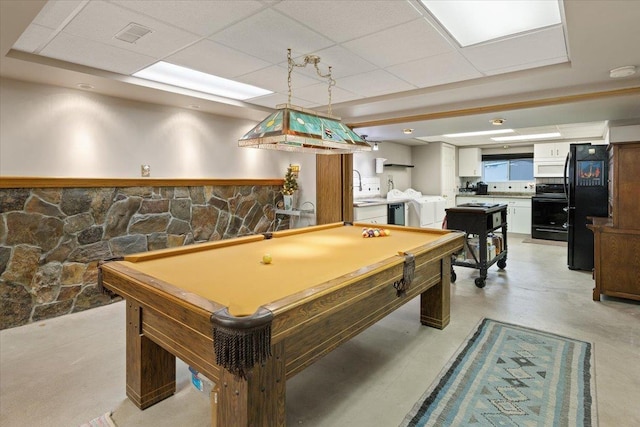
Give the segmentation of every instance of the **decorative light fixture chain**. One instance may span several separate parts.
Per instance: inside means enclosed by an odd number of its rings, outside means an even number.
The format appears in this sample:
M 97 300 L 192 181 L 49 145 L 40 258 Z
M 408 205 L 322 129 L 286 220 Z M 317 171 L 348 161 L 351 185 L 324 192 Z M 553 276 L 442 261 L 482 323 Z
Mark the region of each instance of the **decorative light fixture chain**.
M 288 62 L 288 103 L 290 106 L 292 97 L 291 76 L 294 67 L 305 67 L 309 64 L 313 64 L 319 77 L 328 79 L 328 114 L 332 116 L 332 87 L 337 83 L 332 77 L 332 67 L 329 65 L 327 74 L 322 74 L 318 66 L 321 58 L 315 55 L 308 55 L 304 57 L 304 62 L 299 64 L 294 61 L 291 56 L 291 50 L 289 47 L 287 56 Z

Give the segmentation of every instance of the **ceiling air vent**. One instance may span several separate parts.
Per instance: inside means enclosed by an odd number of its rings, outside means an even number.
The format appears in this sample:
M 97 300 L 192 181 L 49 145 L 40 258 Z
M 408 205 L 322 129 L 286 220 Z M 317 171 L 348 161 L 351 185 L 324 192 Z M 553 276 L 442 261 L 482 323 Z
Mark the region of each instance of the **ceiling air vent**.
M 135 43 L 139 39 L 147 34 L 152 32 L 152 30 L 148 28 L 135 23 L 131 23 L 128 25 L 115 35 L 116 39 L 129 43 Z

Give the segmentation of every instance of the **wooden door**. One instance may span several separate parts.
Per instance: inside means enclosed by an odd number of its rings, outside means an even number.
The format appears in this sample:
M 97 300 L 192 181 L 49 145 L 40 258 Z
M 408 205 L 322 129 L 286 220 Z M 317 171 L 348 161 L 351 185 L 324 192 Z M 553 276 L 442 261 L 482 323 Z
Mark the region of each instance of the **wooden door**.
M 353 222 L 353 192 L 352 188 L 353 172 L 353 154 L 346 154 L 344 155 L 316 155 L 316 191 L 317 213 L 317 225 L 344 221 Z

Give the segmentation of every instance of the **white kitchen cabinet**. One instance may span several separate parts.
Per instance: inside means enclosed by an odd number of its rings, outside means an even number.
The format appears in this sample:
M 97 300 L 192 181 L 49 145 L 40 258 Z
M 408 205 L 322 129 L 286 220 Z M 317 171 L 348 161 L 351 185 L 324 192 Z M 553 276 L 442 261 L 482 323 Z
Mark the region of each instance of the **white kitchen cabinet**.
M 498 203 L 507 205 L 507 223 L 508 231 L 514 233 L 529 234 L 531 229 L 531 198 L 515 198 L 488 196 L 456 196 L 456 204 L 459 205 L 467 203 Z
M 542 160 L 549 159 L 561 159 L 563 162 L 569 151 L 570 146 L 570 142 L 555 142 L 551 143 L 540 143 L 534 144 L 534 159 L 538 159 Z
M 482 167 L 481 148 L 460 148 L 458 151 L 458 176 L 463 177 L 482 177 Z
M 380 205 L 364 206 L 354 207 L 354 222 L 362 222 L 374 224 L 387 224 L 387 214 L 388 204 L 382 204 Z
M 507 204 L 507 217 L 508 231 L 514 233 L 529 234 L 531 230 L 531 198 L 493 198 L 493 203 Z
M 534 144 L 534 177 L 564 177 L 564 163 L 570 148 L 570 142 L 556 142 L 554 143 L 542 143 Z

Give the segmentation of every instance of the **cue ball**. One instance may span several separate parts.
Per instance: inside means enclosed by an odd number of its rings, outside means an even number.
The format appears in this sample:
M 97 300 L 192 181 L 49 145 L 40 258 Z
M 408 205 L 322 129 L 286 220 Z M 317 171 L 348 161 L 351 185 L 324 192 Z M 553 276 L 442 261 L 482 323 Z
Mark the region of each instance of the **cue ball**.
M 270 254 L 264 254 L 262 258 L 262 262 L 265 264 L 270 264 L 272 262 L 272 258 Z

